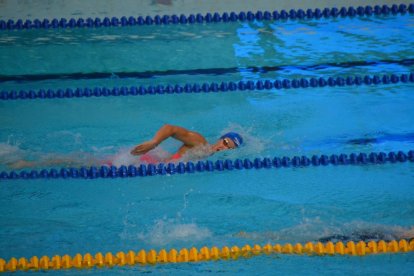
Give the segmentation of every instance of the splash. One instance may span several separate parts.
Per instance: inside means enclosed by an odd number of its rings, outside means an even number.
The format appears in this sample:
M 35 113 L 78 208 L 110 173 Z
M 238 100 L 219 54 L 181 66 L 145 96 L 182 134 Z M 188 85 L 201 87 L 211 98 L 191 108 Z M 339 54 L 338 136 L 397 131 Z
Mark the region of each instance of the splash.
M 196 161 L 205 159 L 212 155 L 211 146 L 212 145 L 201 145 L 187 151 L 182 157 L 179 161 L 186 161 L 184 162 L 191 161 Z
M 258 131 L 253 127 L 244 127 L 238 124 L 234 123 L 229 123 L 228 127 L 225 128 L 221 131 L 220 136 L 228 132 L 235 132 L 239 133 L 242 137 L 244 141 L 242 146 L 238 149 L 234 151 L 224 151 L 222 152 L 224 156 L 232 157 L 245 156 L 255 156 L 259 155 L 265 151 L 265 150 L 272 142 L 270 139 L 257 136 L 257 134 L 252 134 Z
M 20 149 L 18 145 L 14 145 L 7 143 L 0 143 L 0 162 L 3 164 L 14 162 L 21 159 L 24 155 L 25 151 L 21 149 Z
M 198 226 L 196 223 L 181 223 L 173 219 L 161 219 L 155 221 L 155 224 L 147 231 L 136 234 L 138 239 L 156 246 L 164 246 L 172 243 L 179 242 L 194 242 L 203 240 L 208 238 L 212 236 L 211 231 L 207 228 Z
M 48 142 L 58 141 L 62 144 L 63 143 L 69 145 L 82 145 L 83 143 L 82 138 L 83 138 L 81 133 L 77 132 L 73 132 L 68 130 L 60 130 L 62 131 L 58 131 L 47 134 L 46 138 Z
M 118 167 L 122 165 L 133 165 L 138 166 L 142 164 L 146 164 L 146 162 L 141 160 L 139 156 L 135 156 L 131 154 L 130 153 L 132 147 L 124 147 L 120 149 L 119 149 L 117 153 L 109 159 L 112 159 L 112 163 L 113 165 Z M 147 155 L 151 157 L 149 158 L 155 160 L 160 160 L 161 163 L 161 161 L 166 159 L 172 155 L 160 147 L 157 147 L 157 148 L 147 153 Z
M 15 135 L 9 135 L 6 142 L 4 143 L 0 143 L 0 165 L 8 165 L 17 161 L 21 160 L 27 153 L 26 151 L 21 148 L 21 143 L 13 136 Z

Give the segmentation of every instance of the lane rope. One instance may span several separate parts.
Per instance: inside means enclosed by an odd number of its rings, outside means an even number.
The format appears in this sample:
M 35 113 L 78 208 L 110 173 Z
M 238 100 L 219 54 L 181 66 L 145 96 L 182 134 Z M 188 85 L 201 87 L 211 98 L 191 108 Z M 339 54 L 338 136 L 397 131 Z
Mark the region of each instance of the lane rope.
M 345 77 L 332 77 L 285 79 L 249 81 L 199 83 L 180 85 L 167 85 L 147 86 L 115 87 L 111 88 L 105 87 L 83 88 L 78 88 L 74 89 L 70 88 L 53 90 L 55 89 L 24 90 L 16 91 L 17 90 L 5 91 L 0 92 L 0 100 L 47 99 L 75 98 L 92 97 L 125 96 L 162 95 L 177 94 L 222 92 L 268 90 L 311 88 L 326 87 L 340 87 L 351 86 L 391 84 L 404 83 L 414 83 L 414 73 L 407 73 L 399 75 L 395 74 L 373 75 L 368 75 L 362 76 L 356 75 Z
M 68 19 L 63 18 L 59 19 L 43 19 L 25 20 L 19 19 L 15 21 L 11 19 L 7 20 L 0 20 L 0 30 L 44 29 L 55 28 L 89 28 L 130 26 L 143 25 L 196 24 L 225 22 L 266 21 L 278 21 L 331 18 L 384 16 L 395 15 L 414 14 L 414 4 L 407 5 L 403 4 L 398 5 L 394 4 L 392 6 L 384 5 L 349 7 L 336 8 L 312 9 L 302 10 L 304 9 L 297 9 L 274 11 L 260 11 L 254 12 L 250 11 L 237 13 L 233 12 L 229 13 L 225 12 L 221 14 L 217 12 L 203 15 L 199 13 L 195 15 L 191 14 L 187 16 L 183 14 L 179 15 L 157 15 L 153 17 L 149 16 L 130 17 L 122 16 L 121 18 L 113 17 L 97 18 L 93 19 L 89 17 L 85 19 L 81 18 L 77 19 L 72 18 Z
M 345 165 L 363 165 L 376 164 L 397 163 L 414 162 L 414 150 L 411 150 L 407 153 L 401 151 L 395 152 L 381 153 L 372 152 L 368 154 L 364 153 L 340 154 L 341 155 L 332 154 L 331 156 L 323 155 L 314 155 L 310 157 L 303 156 L 285 157 L 264 158 L 246 159 L 237 159 L 233 161 L 229 159 L 213 161 L 184 162 L 163 164 L 165 163 L 142 165 L 138 167 L 132 165 L 116 167 L 114 166 L 89 167 L 73 168 L 48 169 L 25 171 L 12 171 L 8 172 L 4 171 L 0 173 L 0 180 L 33 179 L 68 179 L 81 178 L 85 179 L 142 177 L 159 175 L 188 174 L 203 172 L 238 171 L 245 169 L 256 169 L 287 168 L 289 167 L 302 168 L 310 166 L 323 166 L 332 165 L 336 166 Z
M 341 242 L 334 243 L 328 242 L 324 244 L 320 242 L 316 243 L 309 242 L 305 244 L 298 243 L 294 244 L 289 243 L 283 244 L 267 244 L 263 246 L 257 245 L 252 246 L 246 245 L 241 248 L 237 246 L 225 246 L 220 249 L 216 247 L 209 248 L 204 246 L 200 249 L 193 247 L 189 249 L 183 248 L 179 250 L 175 249 L 167 250 L 163 249 L 158 252 L 152 249 L 148 251 L 142 250 L 138 252 L 130 251 L 113 254 L 109 252 L 105 254 L 98 252 L 94 256 L 89 253 L 84 254 L 83 256 L 79 253 L 72 257 L 66 254 L 62 256 L 56 255 L 52 257 L 44 256 L 40 257 L 34 256 L 29 259 L 23 258 L 12 258 L 8 261 L 0 258 L 0 272 L 7 272 L 37 270 L 56 270 L 76 268 L 80 269 L 82 268 L 126 266 L 173 263 L 200 262 L 223 260 L 238 260 L 240 257 L 247 258 L 265 254 L 281 254 L 314 255 L 320 256 L 329 255 L 343 255 L 360 256 L 414 251 L 414 239 L 409 242 L 403 239 L 398 241 L 394 240 L 389 242 L 381 241 L 358 242 L 350 241 L 345 244 Z

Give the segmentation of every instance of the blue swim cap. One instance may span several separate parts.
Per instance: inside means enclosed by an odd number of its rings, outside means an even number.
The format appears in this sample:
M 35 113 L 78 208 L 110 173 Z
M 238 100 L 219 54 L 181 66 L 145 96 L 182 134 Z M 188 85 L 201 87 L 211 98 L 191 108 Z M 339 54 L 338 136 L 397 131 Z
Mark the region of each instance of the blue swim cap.
M 229 132 L 221 136 L 220 139 L 228 138 L 232 140 L 236 146 L 237 147 L 239 147 L 243 142 L 243 140 L 241 136 L 237 133 L 233 132 Z

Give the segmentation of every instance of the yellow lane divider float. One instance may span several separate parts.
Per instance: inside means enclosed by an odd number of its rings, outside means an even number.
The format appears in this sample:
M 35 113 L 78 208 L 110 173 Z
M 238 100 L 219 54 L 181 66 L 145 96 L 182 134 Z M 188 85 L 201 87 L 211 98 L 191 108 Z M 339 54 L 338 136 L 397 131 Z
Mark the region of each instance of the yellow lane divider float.
M 388 253 L 405 252 L 414 251 L 414 239 L 409 242 L 405 240 L 387 242 L 383 241 L 376 242 L 372 241 L 366 242 L 360 241 L 356 243 L 352 241 L 345 243 L 339 242 L 315 243 L 309 242 L 303 245 L 299 243 L 293 245 L 289 243 L 283 245 L 277 244 L 273 245 L 269 244 L 263 246 L 257 245 L 252 246 L 246 245 L 241 248 L 236 246 L 219 248 L 215 247 L 210 248 L 204 247 L 198 250 L 194 247 L 190 249 L 184 248 L 179 251 L 172 249 L 168 252 L 164 249 L 157 252 L 153 250 L 146 251 L 142 250 L 137 253 L 133 251 L 126 252 L 119 252 L 114 255 L 111 253 L 102 254 L 98 253 L 93 256 L 88 253 L 83 256 L 77 253 L 74 257 L 67 255 L 62 256 L 56 255 L 51 258 L 45 255 L 39 259 L 36 255 L 29 259 L 23 258 L 17 259 L 12 257 L 8 262 L 0 258 L 0 272 L 16 271 L 60 269 L 81 268 L 104 267 L 123 266 L 128 265 L 130 266 L 138 264 L 143 265 L 150 264 L 191 262 L 238 259 L 240 257 L 246 258 L 263 254 L 287 254 L 328 255 L 345 255 L 362 256 L 370 254 Z

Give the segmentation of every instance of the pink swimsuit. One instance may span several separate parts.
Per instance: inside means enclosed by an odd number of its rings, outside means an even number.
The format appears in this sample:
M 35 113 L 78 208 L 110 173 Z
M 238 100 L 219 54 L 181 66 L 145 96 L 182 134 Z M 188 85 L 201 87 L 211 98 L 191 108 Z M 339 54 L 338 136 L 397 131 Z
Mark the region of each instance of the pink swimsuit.
M 139 161 L 149 164 L 154 164 L 162 162 L 162 160 L 161 160 L 155 156 L 147 153 L 143 155 L 142 154 L 139 158 Z M 117 163 L 119 163 L 120 160 L 116 161 L 118 156 L 118 155 L 113 158 L 108 160 L 103 161 L 102 164 L 105 165 L 109 166 L 109 167 Z M 182 155 L 178 153 L 176 153 L 172 155 L 168 160 L 172 161 L 176 161 L 182 158 Z M 123 160 L 125 161 L 123 162 L 129 162 L 127 161 Z
M 175 155 L 171 155 L 173 156 L 169 159 L 172 160 L 177 160 L 182 158 L 182 155 L 178 153 L 173 154 Z
M 140 161 L 151 164 L 155 164 L 160 162 L 160 160 L 157 160 L 155 157 L 148 154 L 145 154 L 140 157 Z M 177 160 L 181 159 L 181 154 L 177 153 L 176 153 L 170 157 L 170 161 Z

